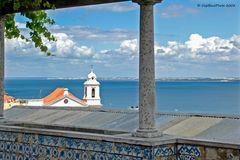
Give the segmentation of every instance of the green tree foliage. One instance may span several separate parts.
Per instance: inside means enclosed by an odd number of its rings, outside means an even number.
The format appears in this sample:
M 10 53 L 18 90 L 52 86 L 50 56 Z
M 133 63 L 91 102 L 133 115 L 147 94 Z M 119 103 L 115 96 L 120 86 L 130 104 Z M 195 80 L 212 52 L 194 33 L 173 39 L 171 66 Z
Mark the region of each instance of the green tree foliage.
M 25 40 L 28 42 L 32 42 L 35 46 L 35 47 L 40 49 L 40 50 L 48 55 L 52 55 L 49 50 L 47 46 L 43 43 L 43 38 L 46 38 L 49 42 L 52 41 L 56 41 L 55 37 L 50 32 L 47 27 L 48 25 L 52 25 L 56 22 L 53 19 L 49 18 L 47 13 L 45 11 L 37 10 L 35 11 L 20 12 L 20 15 L 25 17 L 27 19 L 26 23 L 26 27 L 29 31 L 27 35 L 23 35 L 18 27 L 15 22 L 15 18 L 16 14 L 10 14 L 6 15 L 5 20 L 5 34 L 6 38 L 10 39 L 15 38 L 20 38 Z M 21 8 L 25 7 L 27 11 L 28 7 L 32 9 L 39 8 L 42 6 L 46 8 L 50 8 L 54 9 L 54 5 L 52 5 L 48 2 L 43 0 L 0 0 L 0 9 L 6 7 L 9 3 L 13 4 L 13 11 L 17 11 Z

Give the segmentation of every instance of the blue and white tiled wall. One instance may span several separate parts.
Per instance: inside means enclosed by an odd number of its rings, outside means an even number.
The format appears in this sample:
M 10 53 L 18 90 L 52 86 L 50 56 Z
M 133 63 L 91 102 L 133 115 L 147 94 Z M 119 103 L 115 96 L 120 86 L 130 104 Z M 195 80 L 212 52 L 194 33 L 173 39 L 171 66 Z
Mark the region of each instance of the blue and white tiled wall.
M 21 133 L 10 132 L 0 131 L 0 159 L 7 160 L 25 160 L 46 159 L 53 160 L 58 159 L 63 160 L 78 160 L 82 159 L 95 160 L 111 160 L 136 159 L 153 159 L 163 157 L 174 156 L 175 152 L 175 148 L 174 145 L 170 145 L 162 146 L 151 147 L 136 145 L 121 143 L 92 140 L 81 139 L 75 138 L 70 138 L 57 136 L 53 136 L 37 134 Z
M 178 160 L 193 160 L 204 159 L 202 158 L 203 154 L 202 147 L 199 147 L 194 145 L 190 145 L 180 144 L 181 145 L 177 145 L 177 153 L 178 157 L 177 155 Z
M 38 134 L 23 133 L 17 132 L 0 131 L 0 160 L 69 160 L 121 160 L 136 159 L 159 160 L 195 160 L 216 159 L 220 159 L 239 160 L 240 151 L 237 149 L 211 148 L 204 146 L 200 146 L 185 144 L 172 144 L 157 146 L 145 146 L 130 144 L 97 140 L 90 140 L 78 138 L 72 138 L 60 136 L 54 136 Z

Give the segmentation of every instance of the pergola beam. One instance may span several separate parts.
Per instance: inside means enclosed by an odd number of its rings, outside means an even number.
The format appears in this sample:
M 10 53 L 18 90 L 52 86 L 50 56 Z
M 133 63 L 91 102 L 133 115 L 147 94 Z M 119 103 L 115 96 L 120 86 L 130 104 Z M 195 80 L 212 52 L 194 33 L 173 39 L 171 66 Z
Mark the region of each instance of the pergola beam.
M 119 2 L 130 1 L 128 0 L 47 0 L 49 3 L 54 5 L 57 9 L 62 8 L 76 7 L 81 6 L 93 5 L 109 3 Z M 0 15 L 4 15 L 18 12 L 22 12 L 38 10 L 46 10 L 50 8 L 47 8 L 42 5 L 41 7 L 37 8 L 30 8 L 22 7 L 17 10 L 13 10 L 13 3 L 11 2 L 7 4 L 6 7 L 2 8 L 0 11 Z

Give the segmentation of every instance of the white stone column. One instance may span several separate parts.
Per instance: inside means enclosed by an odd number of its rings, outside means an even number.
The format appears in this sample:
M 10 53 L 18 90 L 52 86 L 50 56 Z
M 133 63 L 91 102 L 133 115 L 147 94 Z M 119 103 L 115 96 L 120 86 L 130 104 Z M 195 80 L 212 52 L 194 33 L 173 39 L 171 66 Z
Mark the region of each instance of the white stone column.
M 4 16 L 1 16 L 0 14 L 0 118 L 4 117 L 3 116 L 4 102 L 4 61 L 5 63 L 4 58 L 5 58 L 4 53 Z
M 133 0 L 133 2 L 137 2 L 140 6 L 140 45 L 139 68 L 139 129 L 132 135 L 139 137 L 143 137 L 147 138 L 156 137 L 160 136 L 162 134 L 156 129 L 155 122 L 155 97 L 156 99 L 155 90 L 155 63 L 154 58 L 155 60 L 154 53 L 154 18 L 153 13 L 154 4 L 162 0 Z

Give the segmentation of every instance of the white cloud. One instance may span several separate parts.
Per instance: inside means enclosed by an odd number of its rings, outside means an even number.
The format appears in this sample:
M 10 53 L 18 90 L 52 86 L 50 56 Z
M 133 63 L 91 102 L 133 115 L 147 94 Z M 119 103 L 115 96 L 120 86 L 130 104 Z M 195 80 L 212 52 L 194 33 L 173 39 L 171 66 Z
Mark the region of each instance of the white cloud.
M 6 51 L 9 55 L 9 53 L 16 54 L 28 54 L 35 53 L 37 52 L 37 48 L 36 50 L 35 47 L 31 44 L 33 43 L 27 42 L 26 41 L 19 38 L 15 38 L 13 39 L 6 39 Z
M 61 26 L 55 25 L 50 28 L 53 33 L 65 33 L 70 36 L 71 36 L 76 39 L 76 38 L 80 38 L 85 40 L 98 41 L 105 42 L 109 42 L 113 43 L 113 42 L 117 43 L 122 41 L 126 39 L 136 38 L 137 37 L 137 33 L 132 31 L 121 29 L 103 30 L 98 29 L 96 28 L 92 28 L 80 26 Z
M 56 42 L 52 42 L 49 44 L 47 44 L 51 52 L 57 56 L 66 57 L 70 56 L 71 57 L 75 57 L 90 56 L 94 53 L 93 50 L 93 49 L 83 45 L 79 45 L 71 39 L 71 37 L 64 33 L 55 33 L 54 36 L 55 36 L 57 40 Z
M 239 50 L 240 42 L 240 35 L 235 35 L 228 39 L 223 39 L 219 37 L 213 36 L 215 37 L 203 38 L 201 35 L 197 34 L 192 34 L 186 42 L 182 43 L 173 41 L 174 42 L 168 42 L 167 46 L 163 46 L 157 45 L 155 46 L 155 50 L 157 57 L 171 57 L 172 60 L 183 61 L 194 61 L 205 62 L 205 63 L 213 61 L 240 61 L 240 48 Z
M 17 25 L 19 29 L 26 29 L 26 24 L 24 23 L 16 22 L 16 27 Z
M 183 42 L 170 41 L 164 46 L 157 43 L 155 45 L 155 53 L 157 62 L 161 61 L 165 61 L 173 63 L 183 63 L 187 64 L 196 63 L 207 64 L 214 63 L 231 62 L 231 61 L 235 62 L 240 61 L 240 35 L 235 35 L 228 39 L 224 39 L 216 36 L 205 38 L 198 34 L 192 34 L 187 41 Z M 137 60 L 139 53 L 139 45 L 137 39 L 127 39 L 119 43 L 119 47 L 116 49 L 101 50 L 93 55 L 93 58 L 96 59 L 111 63 L 112 59 L 120 59 L 128 62 L 133 60 Z
M 238 35 L 233 35 L 230 39 L 230 43 L 234 45 L 237 49 L 240 49 L 240 36 Z
M 118 51 L 120 53 L 131 55 L 135 55 L 138 50 L 138 44 L 137 39 L 132 39 L 130 40 L 125 40 L 121 42 L 120 47 L 120 48 L 115 51 Z
M 196 61 L 205 63 L 213 61 L 240 61 L 240 35 L 234 35 L 228 39 L 224 39 L 216 36 L 205 38 L 198 34 L 191 34 L 188 40 L 184 42 L 169 41 L 166 46 L 160 45 L 157 42 L 155 45 L 155 52 L 156 58 L 173 61 L 184 62 L 196 62 Z M 87 58 L 91 58 L 97 60 L 102 60 L 106 61 L 110 59 L 117 58 L 133 59 L 137 57 L 139 51 L 138 46 L 139 46 L 137 38 L 131 39 L 126 39 L 119 42 L 119 46 L 115 49 L 106 49 L 98 51 L 91 47 L 85 45 L 81 45 L 75 41 L 71 35 L 64 33 L 54 33 L 55 37 L 57 38 L 57 42 L 46 43 L 50 51 L 55 55 L 59 57 L 80 58 L 78 57 Z M 20 54 L 20 53 L 24 54 L 37 53 L 41 54 L 32 44 L 20 39 L 13 39 L 11 40 L 7 40 L 7 52 L 15 53 Z
M 136 31 L 135 33 L 125 30 L 117 29 L 104 31 L 92 28 L 78 26 L 72 27 L 65 27 L 53 26 L 52 30 L 57 39 L 57 42 L 46 43 L 52 53 L 57 56 L 52 58 L 56 67 L 58 62 L 60 66 L 63 61 L 73 66 L 82 65 L 97 64 L 106 68 L 126 68 L 126 66 L 131 67 L 133 64 L 137 66 L 139 54 L 139 46 Z M 235 74 L 238 67 L 237 65 L 240 61 L 240 35 L 234 35 L 229 38 L 221 38 L 216 36 L 208 37 L 204 37 L 199 34 L 191 34 L 187 40 L 182 42 L 171 40 L 170 39 L 166 45 L 161 45 L 157 42 L 155 42 L 156 69 L 167 75 L 171 72 L 175 72 L 184 67 L 184 71 L 178 73 L 184 74 L 188 72 L 188 68 L 192 68 L 189 70 L 200 70 L 205 73 L 203 70 L 210 66 L 220 70 L 220 73 L 223 67 L 230 69 L 235 67 Z M 24 55 L 28 55 L 21 58 L 18 58 L 25 62 L 28 57 L 34 57 L 36 59 L 43 54 L 31 44 L 19 39 L 13 39 L 11 40 L 6 40 L 6 48 L 7 54 Z M 53 62 L 48 60 L 49 65 Z M 12 58 L 11 65 L 14 63 Z M 46 61 L 43 58 L 42 61 Z
M 75 42 L 71 39 L 71 37 L 64 33 L 55 33 L 54 36 L 56 37 L 57 41 L 55 42 L 50 42 L 50 43 L 43 39 L 44 44 L 46 44 L 52 54 L 59 57 L 88 57 L 92 55 L 93 55 L 94 52 L 93 49 L 84 45 L 80 45 Z M 7 53 L 26 54 L 44 54 L 34 47 L 32 43 L 27 42 L 19 38 L 16 39 L 6 40 L 6 45 Z
M 161 16 L 166 18 L 170 18 L 183 16 L 187 14 L 196 14 L 200 11 L 198 9 L 190 7 L 182 6 L 184 5 L 174 4 L 176 5 L 171 5 L 167 7 L 164 8 L 160 13 Z

